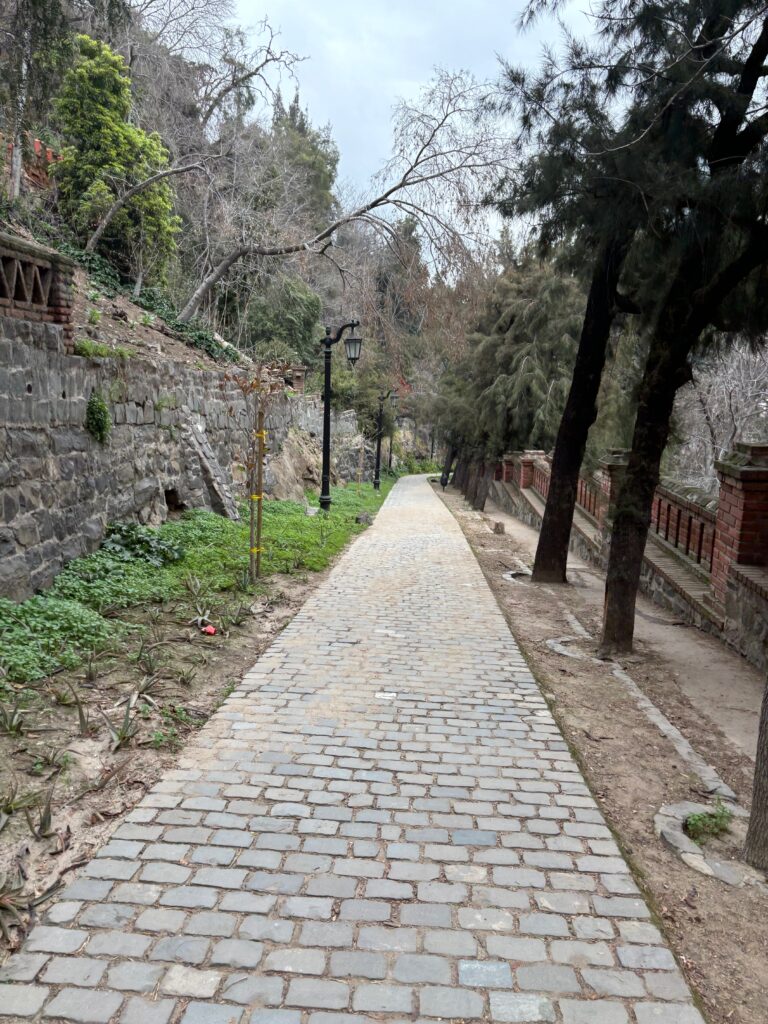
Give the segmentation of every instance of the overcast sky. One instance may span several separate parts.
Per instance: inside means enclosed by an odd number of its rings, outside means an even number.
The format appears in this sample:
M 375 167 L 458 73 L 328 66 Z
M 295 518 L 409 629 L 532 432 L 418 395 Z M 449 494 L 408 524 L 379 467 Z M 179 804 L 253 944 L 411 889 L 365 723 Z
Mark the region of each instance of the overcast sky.
M 338 177 L 361 190 L 388 157 L 391 135 L 391 110 L 399 97 L 414 98 L 436 67 L 468 70 L 483 81 L 496 77 L 498 54 L 515 63 L 536 63 L 545 41 L 556 41 L 559 29 L 551 19 L 522 34 L 516 26 L 524 0 L 294 0 L 265 0 L 264 5 L 248 0 L 238 0 L 238 20 L 248 28 L 265 16 L 281 32 L 280 45 L 307 58 L 297 69 L 302 103 L 315 125 L 331 124 L 333 137 L 342 153 Z M 567 21 L 578 26 L 586 23 L 579 11 L 586 9 L 588 0 L 574 0 L 566 6 Z M 292 95 L 293 85 L 285 83 L 286 100 Z

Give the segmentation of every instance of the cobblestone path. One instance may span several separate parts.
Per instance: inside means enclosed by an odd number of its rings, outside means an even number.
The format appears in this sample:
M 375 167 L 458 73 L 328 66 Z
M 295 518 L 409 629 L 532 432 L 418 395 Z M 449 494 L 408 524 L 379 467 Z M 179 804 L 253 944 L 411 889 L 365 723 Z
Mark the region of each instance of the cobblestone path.
M 146 796 L 61 897 L 2 972 L 1 1018 L 136 1024 L 353 1024 L 447 1020 L 579 1024 L 703 1024 L 689 991 L 579 773 L 458 526 L 421 477 L 399 481 L 374 524 L 355 544 L 160 783 Z

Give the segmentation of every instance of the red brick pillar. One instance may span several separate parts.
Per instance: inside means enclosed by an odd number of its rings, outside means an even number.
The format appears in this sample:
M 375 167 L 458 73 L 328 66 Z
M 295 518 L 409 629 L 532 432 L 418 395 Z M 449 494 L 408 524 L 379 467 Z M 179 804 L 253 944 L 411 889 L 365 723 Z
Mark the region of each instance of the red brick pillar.
M 501 478 L 503 482 L 512 482 L 514 478 L 514 453 L 505 453 L 502 458 L 502 474 Z
M 722 461 L 716 463 L 720 486 L 716 521 L 711 579 L 712 598 L 719 606 L 724 606 L 731 563 L 768 567 L 768 445 L 756 445 L 737 443 L 733 452 Z
M 544 451 L 535 450 L 521 452 L 519 457 L 520 463 L 520 485 L 521 489 L 532 487 L 534 479 L 534 469 L 536 461 L 545 455 Z

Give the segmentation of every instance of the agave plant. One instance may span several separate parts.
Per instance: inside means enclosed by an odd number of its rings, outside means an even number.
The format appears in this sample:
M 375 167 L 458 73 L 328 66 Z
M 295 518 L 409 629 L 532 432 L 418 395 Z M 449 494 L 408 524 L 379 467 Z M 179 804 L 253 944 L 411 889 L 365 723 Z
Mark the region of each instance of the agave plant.
M 42 808 L 38 807 L 36 818 L 32 815 L 31 811 L 27 808 L 24 812 L 30 831 L 34 838 L 42 840 L 52 837 L 55 834 L 52 826 L 52 811 L 51 806 L 54 789 L 52 786 L 48 792 L 46 801 Z
M 99 710 L 109 730 L 111 742 L 111 752 L 115 753 L 122 747 L 128 744 L 133 737 L 138 733 L 139 726 L 132 714 L 135 702 L 135 693 L 129 700 L 126 706 L 122 721 L 117 726 L 113 723 L 103 710 Z

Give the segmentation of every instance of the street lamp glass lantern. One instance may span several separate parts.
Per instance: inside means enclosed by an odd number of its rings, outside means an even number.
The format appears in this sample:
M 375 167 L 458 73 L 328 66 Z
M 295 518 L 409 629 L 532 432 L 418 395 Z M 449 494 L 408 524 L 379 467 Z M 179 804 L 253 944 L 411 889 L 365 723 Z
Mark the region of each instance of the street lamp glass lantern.
M 397 390 L 393 390 L 390 396 L 390 401 L 392 408 L 396 408 L 398 403 L 399 397 Z
M 354 366 L 359 359 L 361 354 L 362 338 L 353 332 L 345 337 L 344 342 L 346 354 L 349 363 Z

